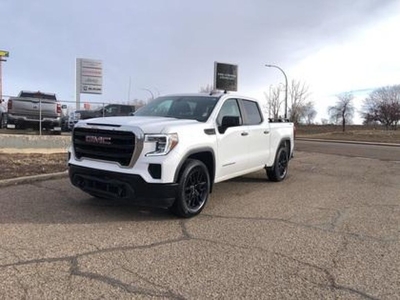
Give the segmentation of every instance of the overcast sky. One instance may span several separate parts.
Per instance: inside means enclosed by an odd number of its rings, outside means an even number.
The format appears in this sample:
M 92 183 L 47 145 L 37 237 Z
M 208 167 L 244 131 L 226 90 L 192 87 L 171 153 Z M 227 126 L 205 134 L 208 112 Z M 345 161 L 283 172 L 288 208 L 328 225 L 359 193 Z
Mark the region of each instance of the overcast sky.
M 266 0 L 204 0 L 200 1 L 180 0 L 117 0 L 112 2 L 79 0 L 60 1 L 48 0 L 0 0 L 0 49 L 10 51 L 10 56 L 3 65 L 3 95 L 15 95 L 22 89 L 56 93 L 60 100 L 75 102 L 75 58 L 100 59 L 103 63 L 103 95 L 82 94 L 81 101 L 118 102 L 149 97 L 149 92 L 142 89 L 150 89 L 155 94 L 198 92 L 201 86 L 213 83 L 213 70 L 215 61 L 239 65 L 239 93 L 262 99 L 271 86 L 284 83 L 284 77 L 277 69 L 265 68 L 264 64 L 276 64 L 286 71 L 289 81 L 295 79 L 307 83 L 318 112 L 317 121 L 326 116 L 326 107 L 335 103 L 335 95 L 347 91 L 367 90 L 367 92 L 355 92 L 357 105 L 370 89 L 387 85 L 400 84 L 400 1 L 396 0 L 301 0 L 272 1 Z

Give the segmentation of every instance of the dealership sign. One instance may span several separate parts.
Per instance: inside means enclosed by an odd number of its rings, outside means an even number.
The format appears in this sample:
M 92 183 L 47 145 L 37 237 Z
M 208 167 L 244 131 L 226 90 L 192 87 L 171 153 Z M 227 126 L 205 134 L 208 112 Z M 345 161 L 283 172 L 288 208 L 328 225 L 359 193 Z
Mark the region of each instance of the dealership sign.
M 77 74 L 77 80 L 78 86 L 80 93 L 93 94 L 102 94 L 102 87 L 103 81 L 102 79 L 103 75 L 102 66 L 102 61 L 98 60 L 77 58 L 76 62 Z
M 0 50 L 0 57 L 9 57 L 9 52 L 4 50 Z
M 238 66 L 230 64 L 215 62 L 214 67 L 214 88 L 218 90 L 231 91 L 237 91 Z

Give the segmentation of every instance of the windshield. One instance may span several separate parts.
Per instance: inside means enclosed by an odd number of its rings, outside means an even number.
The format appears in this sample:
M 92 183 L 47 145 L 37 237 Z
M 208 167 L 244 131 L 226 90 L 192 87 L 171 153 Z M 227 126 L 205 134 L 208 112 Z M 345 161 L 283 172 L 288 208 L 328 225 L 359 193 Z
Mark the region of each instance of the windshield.
M 134 115 L 137 116 L 154 116 L 169 117 L 183 119 L 188 119 L 197 120 L 201 122 L 206 122 L 219 98 L 218 97 L 196 96 L 174 96 L 170 97 L 166 96 L 167 97 L 159 97 L 137 111 Z

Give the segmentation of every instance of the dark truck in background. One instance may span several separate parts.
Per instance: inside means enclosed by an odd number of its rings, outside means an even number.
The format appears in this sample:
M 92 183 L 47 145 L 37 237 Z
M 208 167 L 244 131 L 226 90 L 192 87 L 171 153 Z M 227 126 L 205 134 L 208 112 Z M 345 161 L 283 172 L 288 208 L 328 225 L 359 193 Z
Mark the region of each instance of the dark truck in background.
M 49 131 L 61 133 L 61 116 L 62 112 L 61 105 L 57 100 L 56 95 L 51 93 L 44 93 L 39 91 L 35 92 L 25 91 L 21 91 L 17 97 L 10 97 L 7 104 L 7 128 L 12 129 L 20 129 L 29 128 L 38 129 L 40 128 Z
M 79 120 L 83 120 L 87 119 L 103 117 L 122 116 L 126 116 L 133 115 L 135 111 L 135 106 L 131 105 L 119 104 L 109 104 L 99 109 L 93 110 L 77 110 L 69 115 L 68 128 L 71 130 Z

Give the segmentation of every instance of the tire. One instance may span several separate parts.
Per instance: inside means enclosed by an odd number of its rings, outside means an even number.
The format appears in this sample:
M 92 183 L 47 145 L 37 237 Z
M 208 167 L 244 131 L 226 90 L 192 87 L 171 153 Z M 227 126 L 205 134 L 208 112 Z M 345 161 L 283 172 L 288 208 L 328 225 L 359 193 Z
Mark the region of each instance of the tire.
M 2 113 L 0 113 L 0 129 L 2 129 L 6 127 L 5 122 L 6 124 L 5 119 L 5 115 Z
M 275 182 L 279 182 L 285 179 L 286 175 L 287 177 L 288 169 L 289 156 L 287 148 L 285 145 L 279 147 L 277 152 L 276 155 L 274 165 L 270 168 L 268 168 L 266 172 L 269 179 L 270 180 Z
M 207 167 L 201 161 L 193 159 L 188 159 L 184 165 L 179 180 L 178 195 L 171 209 L 174 214 L 180 217 L 189 218 L 199 214 L 205 206 L 209 196 L 210 186 L 210 176 Z

